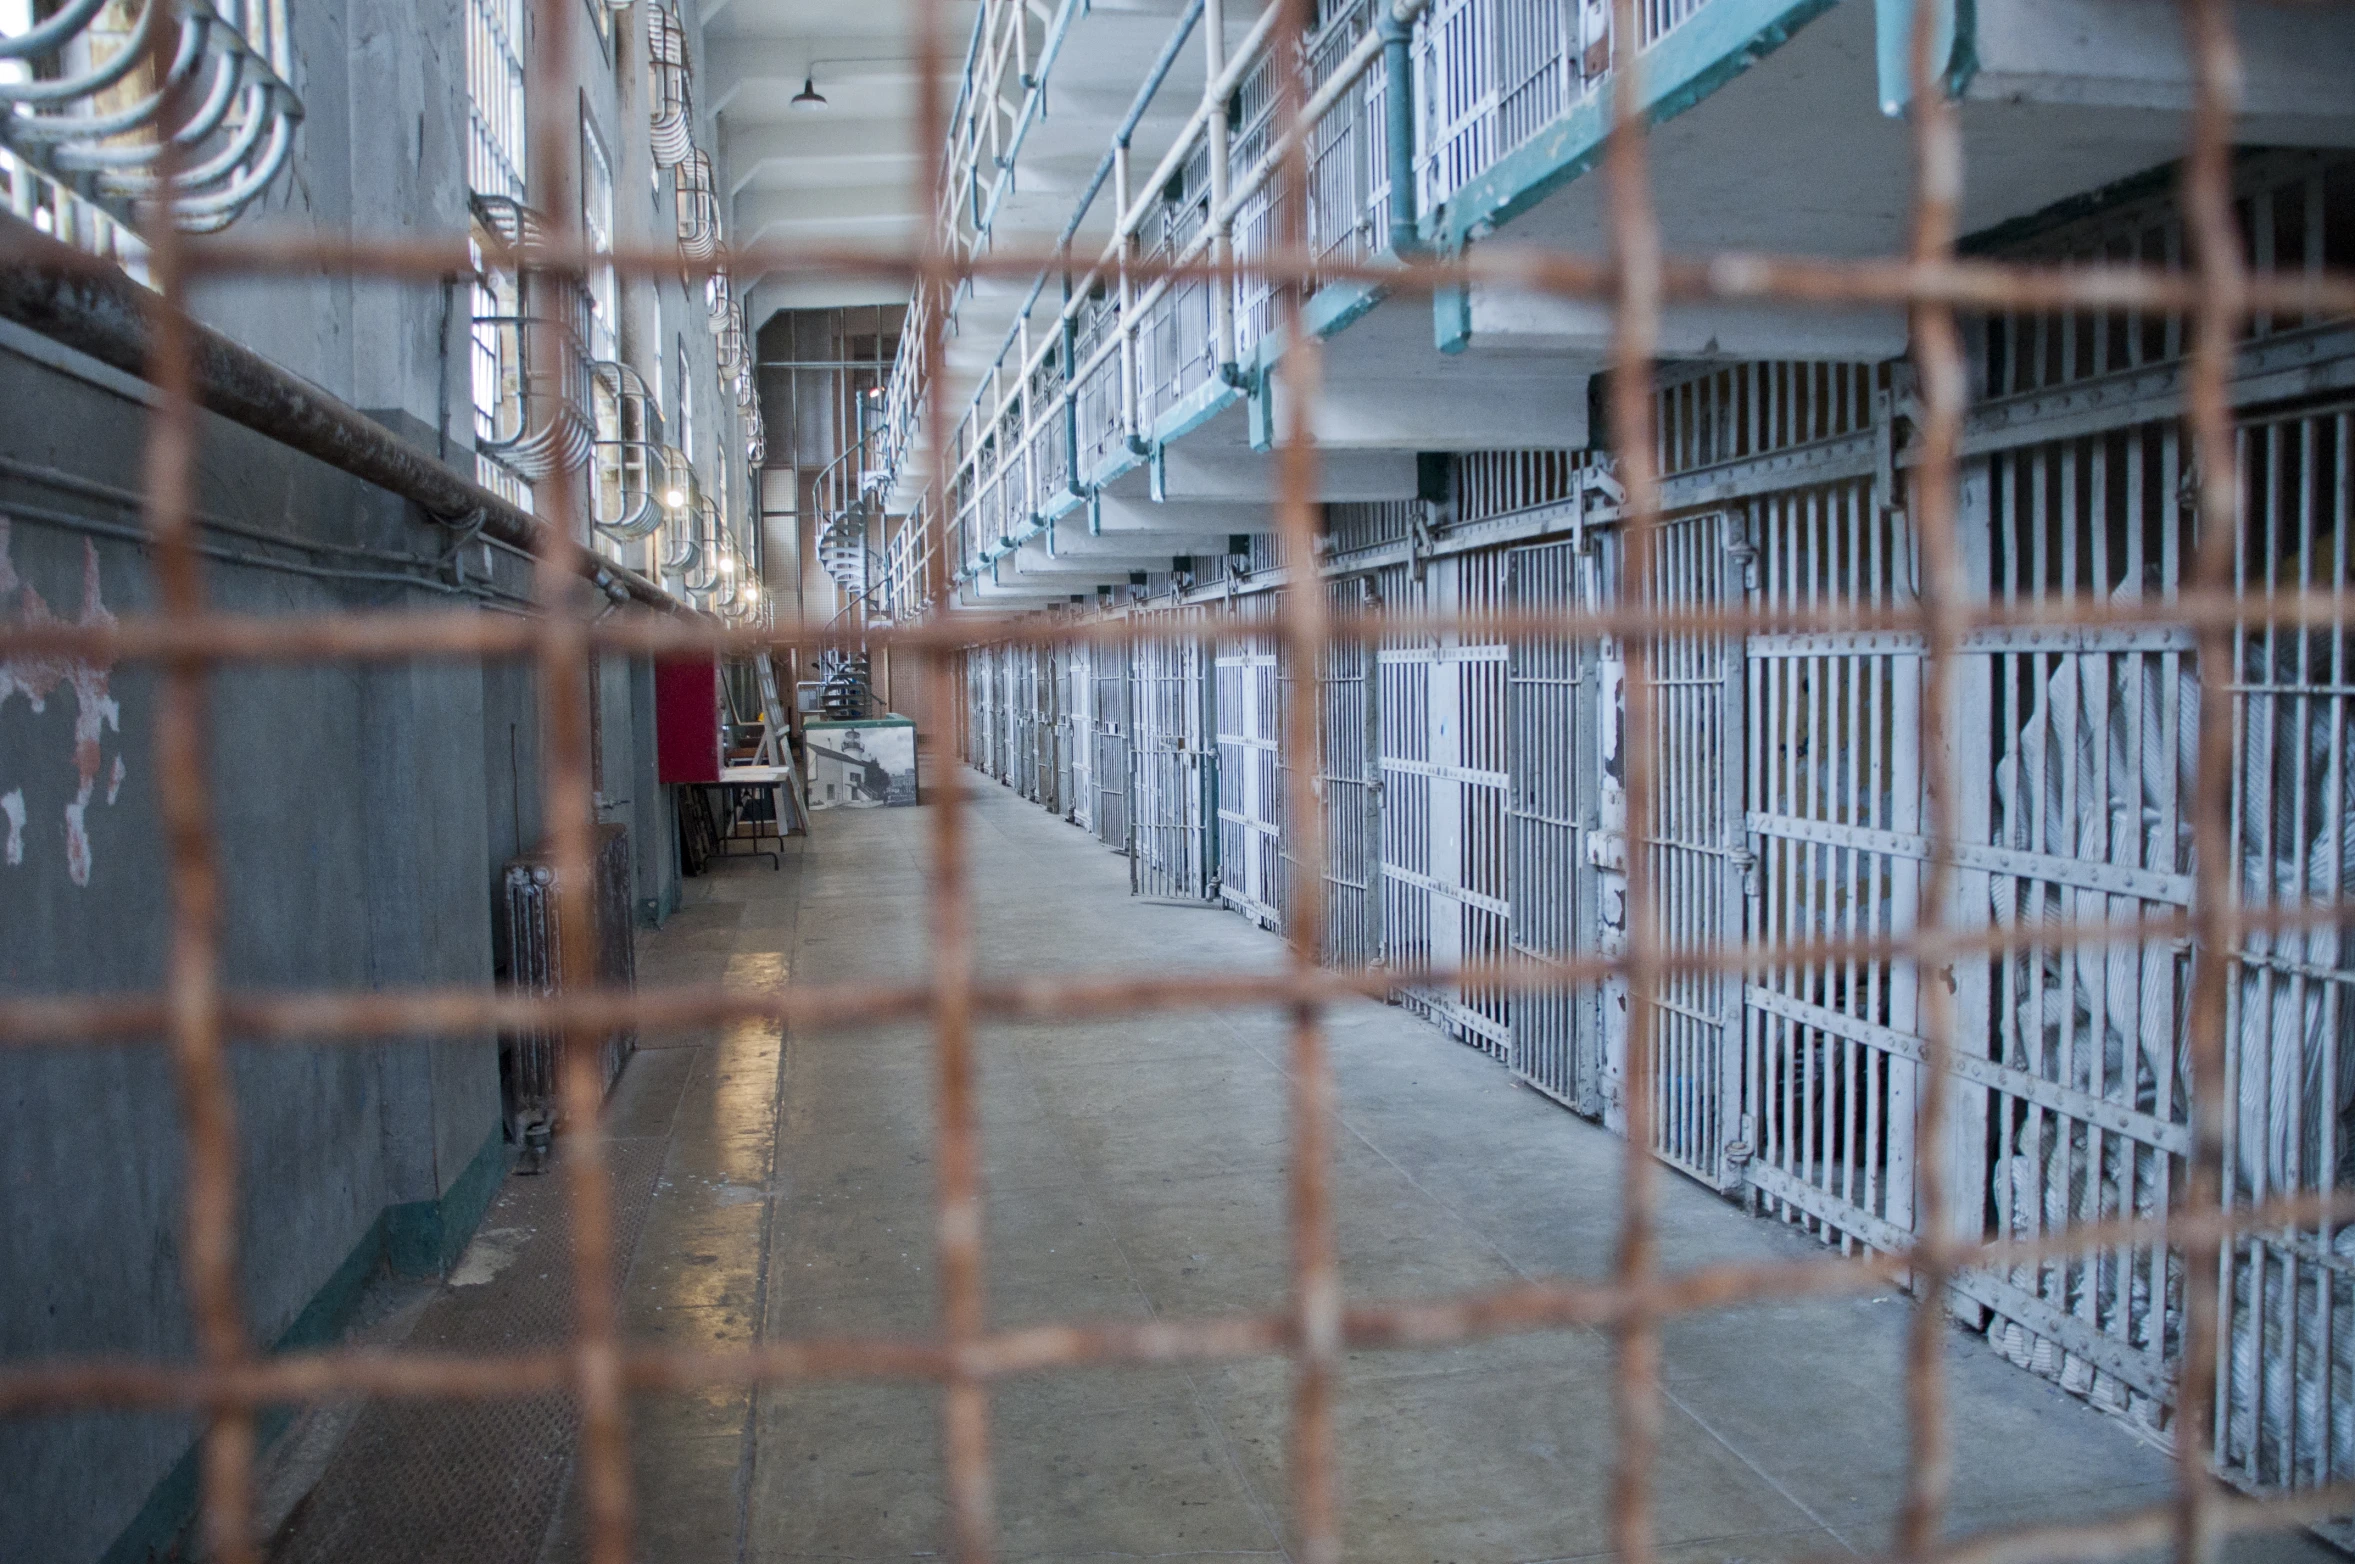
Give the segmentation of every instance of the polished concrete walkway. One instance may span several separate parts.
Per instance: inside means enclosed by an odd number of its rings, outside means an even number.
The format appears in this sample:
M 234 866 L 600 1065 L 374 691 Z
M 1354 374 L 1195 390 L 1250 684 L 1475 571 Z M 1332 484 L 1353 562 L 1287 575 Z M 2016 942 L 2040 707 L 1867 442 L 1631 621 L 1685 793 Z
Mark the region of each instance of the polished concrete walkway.
M 928 1040 L 921 1027 L 792 1036 L 745 1027 L 642 1049 L 614 1099 L 632 1332 L 676 1344 L 730 1345 L 816 1333 L 925 1329 L 935 1317 Z M 1068 1317 L 1180 1317 L 1277 1306 L 1284 1293 L 1282 1034 L 1273 1015 L 1225 1012 L 983 1032 L 990 1311 L 1000 1325 Z M 1502 1068 L 1396 1009 L 1363 1002 L 1332 1018 L 1342 1108 L 1336 1176 L 1345 1282 L 1353 1297 L 1428 1295 L 1551 1274 L 1602 1275 L 1612 1257 L 1620 1142 L 1513 1083 Z M 1899 1377 L 1909 1305 L 1886 1296 L 1750 1308 L 1676 1322 L 1667 1333 L 1659 1532 L 1668 1564 L 1741 1564 L 1870 1553 L 1886 1544 L 1905 1459 Z M 1445 1351 L 1353 1355 L 1340 1411 L 1348 1550 L 1353 1559 L 1460 1564 L 1607 1557 L 1609 1341 L 1567 1331 Z M 1000 1530 L 1006 1559 L 1283 1557 L 1286 1370 L 1279 1360 L 1088 1373 L 1010 1384 L 993 1402 Z M 925 1558 L 945 1553 L 935 1391 L 857 1383 L 649 1398 L 636 1405 L 641 1558 L 675 1564 L 744 1560 Z M 740 862 L 691 884 L 690 905 L 642 951 L 648 980 L 744 983 L 909 977 L 922 965 L 929 809 L 834 813 L 775 870 Z M 1278 941 L 1223 912 L 1131 902 L 1120 859 L 994 784 L 977 781 L 970 837 L 983 967 L 1000 972 L 1242 970 L 1278 962 Z M 522 1461 L 458 1420 L 347 1440 L 345 1497 L 306 1508 L 312 1556 L 575 1560 L 581 1553 L 560 1406 L 501 1437 L 529 1446 Z M 1948 1342 L 1959 1528 L 2091 1514 L 2152 1503 L 2166 1493 L 2168 1460 L 2126 1429 L 1955 1331 Z M 563 1258 L 553 1179 L 515 1179 L 418 1336 L 525 1342 L 559 1321 Z M 1820 1255 L 1811 1241 L 1663 1173 L 1665 1264 Z M 435 1536 L 368 1499 L 401 1459 L 491 1494 Z M 2236 1560 L 2327 1558 L 2298 1538 L 2242 1543 Z
M 991 1316 L 1002 1325 L 1071 1316 L 1174 1317 L 1276 1306 L 1284 1295 L 1282 1034 L 1273 1015 L 1232 1013 L 986 1030 L 982 1042 Z M 920 1028 L 790 1037 L 730 1036 L 675 1062 L 650 1052 L 631 1112 L 673 1095 L 671 1146 L 628 1288 L 630 1324 L 669 1341 L 722 1343 L 817 1332 L 926 1328 L 934 1318 L 928 1041 Z M 1366 1002 L 1333 1018 L 1342 1115 L 1337 1177 L 1345 1283 L 1354 1297 L 1428 1294 L 1556 1273 L 1600 1275 L 1612 1258 L 1618 1141 L 1512 1083 L 1504 1070 L 1398 1010 Z M 1668 1561 L 1763 1561 L 1872 1551 L 1885 1543 L 1904 1461 L 1898 1377 L 1908 1305 L 1892 1295 L 1755 1308 L 1676 1323 L 1668 1334 L 1659 1531 Z M 1517 1561 L 1601 1556 L 1611 1447 L 1605 1338 L 1575 1331 L 1438 1352 L 1357 1355 L 1349 1361 L 1341 1421 L 1350 1555 L 1375 1560 Z M 1286 1370 L 1276 1362 L 1066 1375 L 1008 1387 L 994 1403 L 1000 1523 L 1007 1558 L 1225 1557 L 1283 1552 Z M 944 1549 L 934 1392 L 846 1383 L 642 1407 L 643 1556 L 662 1560 L 922 1557 Z M 743 867 L 711 880 L 648 954 L 660 979 L 897 978 L 921 969 L 929 809 L 832 814 L 782 874 Z M 1131 902 L 1122 863 L 1086 835 L 978 779 L 970 842 L 985 970 L 1242 970 L 1279 961 L 1278 942 L 1226 913 Z M 1959 1330 L 1950 1344 L 1958 1526 L 2134 1507 L 2163 1495 L 2168 1463 L 2119 1424 L 2007 1364 Z M 1664 1174 L 1666 1264 L 1820 1254 L 1809 1241 Z M 2300 1558 L 2308 1545 L 2277 1537 L 2248 1557 Z

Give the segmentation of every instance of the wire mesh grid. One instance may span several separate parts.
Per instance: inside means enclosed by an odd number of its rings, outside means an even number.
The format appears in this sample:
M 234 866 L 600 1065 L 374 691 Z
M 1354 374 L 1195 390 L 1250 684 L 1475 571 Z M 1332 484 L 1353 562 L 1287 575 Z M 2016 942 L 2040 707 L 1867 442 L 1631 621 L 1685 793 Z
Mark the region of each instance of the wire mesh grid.
M 762 994 L 686 988 L 522 996 L 471 991 L 228 992 L 220 975 L 221 880 L 205 779 L 207 679 L 235 662 L 503 657 L 536 664 L 551 756 L 545 798 L 568 971 L 591 971 L 588 653 L 734 652 L 807 642 L 804 633 L 628 613 L 591 617 L 565 485 L 552 485 L 539 533 L 535 618 L 388 613 L 254 620 L 210 611 L 189 493 L 197 442 L 197 339 L 177 305 L 198 276 L 319 266 L 392 276 L 463 272 L 448 243 L 184 239 L 155 224 L 150 378 L 160 391 L 143 460 L 159 611 L 113 624 L 0 627 L 0 652 L 151 660 L 163 674 L 153 727 L 170 870 L 167 984 L 148 997 L 73 995 L 0 1001 L 0 1045 L 51 1046 L 162 1037 L 173 1065 L 187 1149 L 184 1263 L 199 1361 L 52 1360 L 0 1367 L 0 1415 L 104 1406 L 187 1407 L 202 1416 L 201 1501 L 205 1549 L 226 1564 L 252 1561 L 256 1418 L 264 1407 L 351 1396 L 424 1400 L 569 1396 L 579 1419 L 581 1499 L 596 1564 L 624 1564 L 634 1551 L 625 1403 L 629 1391 L 838 1377 L 929 1381 L 942 1386 L 947 1497 L 960 1559 L 993 1554 L 990 1387 L 1001 1379 L 1074 1367 L 1281 1354 L 1293 1364 L 1289 1478 L 1296 1556 L 1327 1564 L 1344 1554 L 1333 1415 L 1344 1349 L 1431 1347 L 1504 1333 L 1600 1325 L 1616 1335 L 1611 1546 L 1626 1561 L 1651 1558 L 1662 1323 L 1684 1312 L 1906 1284 L 1928 1301 L 1959 1271 L 2160 1242 L 2182 1247 L 2187 1270 L 2174 1501 L 2119 1517 L 1942 1540 L 1949 1467 L 1938 1307 L 1915 1309 L 1905 1379 L 1910 1448 L 1894 1556 L 2018 1560 L 2111 1556 L 2168 1543 L 2189 1564 L 2229 1532 L 2298 1524 L 2355 1509 L 2355 1484 L 2262 1501 L 2233 1497 L 2210 1476 L 2221 1256 L 2232 1232 L 2346 1216 L 2327 1193 L 2228 1208 L 2223 1187 L 2229 954 L 2242 934 L 2344 923 L 2341 904 L 2242 907 L 2233 875 L 2202 872 L 2184 914 L 2033 929 L 1949 927 L 1941 918 L 1958 834 L 1950 803 L 1931 787 L 1918 915 L 1904 934 L 1741 947 L 1670 945 L 1659 932 L 1646 854 L 1629 855 L 1627 942 L 1617 953 L 1411 971 L 1325 967 L 1324 821 L 1312 766 L 1286 768 L 1289 966 L 1279 974 L 987 978 L 977 970 L 959 777 L 941 777 L 931 818 L 932 961 L 926 981 L 892 988 L 796 983 Z M 1799 959 L 1937 963 L 2020 948 L 2087 950 L 2188 938 L 2192 1127 L 2189 1186 L 2172 1212 L 1984 1245 L 1956 1241 L 1940 1143 L 1954 1023 L 1942 984 L 1923 983 L 1917 1239 L 1894 1253 L 1664 1273 L 1657 1260 L 1650 1007 L 1630 1006 L 1619 1258 L 1608 1281 L 1545 1280 L 1441 1299 L 1345 1301 L 1330 1182 L 1334 1088 L 1321 1011 L 1338 998 L 1429 985 L 1557 992 L 1615 977 L 1641 994 L 1678 975 L 1749 972 Z M 2182 185 L 2191 268 L 2003 266 L 1955 257 L 1962 164 L 1957 116 L 1933 65 L 1937 6 L 1913 8 L 1913 227 L 1907 255 L 1855 263 L 1764 256 L 1664 257 L 1648 189 L 1640 53 L 1619 61 L 1606 161 L 1611 247 L 1600 260 L 1485 245 L 1477 254 L 1362 263 L 1353 273 L 1407 293 L 1486 279 L 1609 302 L 1616 316 L 1609 408 L 1627 496 L 1626 579 L 1647 580 L 1664 531 L 1651 393 L 1664 304 L 1698 297 L 1908 305 L 1922 412 L 1910 503 L 1921 559 L 1919 596 L 1902 606 L 1501 609 L 1479 615 L 1335 614 L 1327 592 L 1286 592 L 1273 622 L 1056 621 L 939 614 L 864 636 L 925 658 L 931 710 L 960 704 L 959 648 L 977 642 L 1275 641 L 1289 667 L 1315 667 L 1333 644 L 1452 629 L 1504 640 L 1620 636 L 1626 653 L 1628 838 L 1646 840 L 1657 770 L 1653 637 L 1819 629 L 1913 631 L 1923 637 L 1922 752 L 1939 753 L 1959 652 L 1979 629 L 2157 624 L 2191 631 L 2200 675 L 2195 861 L 2230 861 L 2233 636 L 2257 615 L 2278 626 L 2342 626 L 2335 593 L 2285 590 L 2253 604 L 2233 592 L 2242 497 L 2226 383 L 2242 323 L 2267 310 L 2355 314 L 2355 277 L 2249 272 L 2233 228 L 2230 136 L 2239 68 L 2226 0 L 2183 0 L 2196 86 Z M 777 1341 L 730 1353 L 648 1349 L 623 1339 L 615 1304 L 615 1196 L 600 1116 L 600 1040 L 615 1024 L 657 1030 L 756 1018 L 794 1026 L 929 1019 L 935 1031 L 939 1333 Z M 261 1356 L 246 1325 L 237 1283 L 238 1131 L 227 1058 L 231 1043 L 348 1041 L 496 1026 L 561 1033 L 573 1320 L 562 1345 L 508 1356 L 343 1349 Z M 973 1024 L 990 1017 L 1074 1018 L 1253 1004 L 1289 1015 L 1289 1303 L 1271 1314 L 993 1330 L 985 1314 Z M 2172 313 L 2188 322 L 2198 550 L 2190 586 L 2165 601 L 1970 600 L 1963 591 L 1955 504 L 1965 381 L 1958 308 Z M 1309 0 L 1279 0 L 1276 124 L 1283 126 L 1271 244 L 1251 263 L 1135 264 L 1133 276 L 1263 280 L 1285 342 L 1276 526 L 1286 558 L 1316 557 L 1318 350 L 1299 313 L 1306 287 L 1353 271 L 1312 251 L 1302 42 L 1314 21 Z M 936 222 L 914 248 L 734 251 L 703 266 L 896 275 L 941 292 L 982 271 L 1035 272 L 1058 255 L 955 256 Z M 933 190 L 942 182 L 941 0 L 919 6 L 917 135 Z M 566 94 L 532 92 L 534 159 L 553 184 L 568 179 Z M 566 0 L 536 0 L 532 73 L 559 81 L 575 13 Z M 940 312 L 923 313 L 933 481 L 946 471 Z M 580 233 L 557 229 L 516 247 L 518 265 L 573 276 L 593 264 Z M 1314 682 L 1288 681 L 1283 750 L 1319 753 Z M 621 271 L 676 273 L 676 254 L 612 255 Z M 1636 37 L 1637 0 L 1617 0 L 1616 33 Z M 931 505 L 929 549 L 945 551 L 945 506 Z M 544 210 L 580 209 L 558 188 Z

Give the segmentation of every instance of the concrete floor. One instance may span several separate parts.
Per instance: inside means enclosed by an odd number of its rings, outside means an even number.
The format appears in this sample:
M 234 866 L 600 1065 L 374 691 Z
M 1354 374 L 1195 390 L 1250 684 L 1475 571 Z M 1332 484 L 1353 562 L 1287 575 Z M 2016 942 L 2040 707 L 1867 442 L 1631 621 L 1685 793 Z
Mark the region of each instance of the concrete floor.
M 643 1214 L 625 1294 L 629 1329 L 674 1344 L 734 1345 L 817 1332 L 924 1329 L 934 1320 L 928 1039 L 920 1027 L 790 1037 L 750 1026 L 641 1051 L 615 1098 L 626 1228 Z M 1066 1317 L 1177 1317 L 1275 1306 L 1284 1294 L 1282 1032 L 1271 1014 L 1158 1016 L 1103 1025 L 990 1027 L 981 1038 L 991 1316 L 1001 1325 Z M 1550 1274 L 1601 1275 L 1612 1257 L 1620 1144 L 1399 1009 L 1361 1002 L 1332 1017 L 1342 1119 L 1336 1177 L 1345 1283 L 1352 1297 L 1424 1295 Z M 1685 1318 L 1668 1329 L 1658 1531 L 1668 1564 L 1741 1564 L 1873 1552 L 1887 1541 L 1905 1462 L 1899 1380 L 1908 1304 L 1890 1295 Z M 1607 1557 L 1609 1341 L 1570 1331 L 1437 1352 L 1353 1355 L 1340 1419 L 1348 1549 L 1354 1559 L 1464 1563 Z M 1279 1360 L 1221 1366 L 1089 1372 L 1010 1384 L 994 1400 L 1002 1556 L 1012 1559 L 1283 1557 L 1286 1370 Z M 641 1399 L 635 1429 L 643 1558 L 664 1561 L 922 1558 L 945 1550 L 935 1392 L 922 1386 L 833 1385 Z M 746 862 L 690 883 L 690 905 L 642 951 L 648 981 L 901 978 L 921 969 L 929 809 L 834 813 L 774 871 Z M 1248 969 L 1278 962 L 1279 942 L 1225 913 L 1131 902 L 1122 863 L 1085 834 L 978 779 L 970 840 L 985 970 Z M 2015 1368 L 1958 1329 L 1949 1344 L 1957 1530 L 2144 1506 L 2167 1493 L 2168 1459 L 2113 1420 Z M 1821 1254 L 1814 1242 L 1662 1174 L 1666 1265 Z M 500 1212 L 482 1242 L 516 1255 L 487 1284 L 561 1285 L 557 1233 Z M 543 1561 L 579 1557 L 575 1507 L 549 1485 Z M 2236 1560 L 2336 1557 L 2297 1536 L 2244 1540 Z

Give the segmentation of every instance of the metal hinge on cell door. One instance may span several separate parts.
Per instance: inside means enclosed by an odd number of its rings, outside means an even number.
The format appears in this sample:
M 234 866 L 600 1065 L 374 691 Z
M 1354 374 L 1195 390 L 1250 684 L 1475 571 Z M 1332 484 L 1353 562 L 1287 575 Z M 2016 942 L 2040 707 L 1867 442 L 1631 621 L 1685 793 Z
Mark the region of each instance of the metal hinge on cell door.
M 1624 486 L 1616 477 L 1608 456 L 1576 471 L 1573 481 L 1576 504 L 1572 540 L 1573 553 L 1590 556 L 1594 551 L 1593 530 L 1616 523 L 1626 498 Z
M 1724 549 L 1730 563 L 1737 573 L 1737 583 L 1740 590 L 1748 592 L 1757 590 L 1759 582 L 1757 549 L 1748 534 L 1748 519 L 1746 511 L 1727 512 Z
M 1911 420 L 1919 408 L 1909 382 L 1901 375 L 1893 388 L 1876 391 L 1873 400 L 1875 456 L 1873 503 L 1893 524 L 1894 534 L 1905 554 L 1906 585 L 1909 592 L 1918 596 L 1920 585 L 1918 549 L 1914 546 L 1905 506 L 1899 502 L 1897 433 L 1900 419 Z

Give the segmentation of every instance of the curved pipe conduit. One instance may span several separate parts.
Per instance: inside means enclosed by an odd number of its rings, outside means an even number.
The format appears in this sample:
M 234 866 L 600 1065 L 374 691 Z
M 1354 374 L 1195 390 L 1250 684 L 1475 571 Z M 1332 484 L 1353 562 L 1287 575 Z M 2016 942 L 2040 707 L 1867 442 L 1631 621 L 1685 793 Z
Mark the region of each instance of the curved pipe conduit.
M 712 160 L 694 141 L 693 69 L 686 31 L 666 0 L 652 0 L 645 6 L 652 99 L 648 112 L 655 165 L 671 170 L 676 238 L 682 253 L 695 263 L 713 260 L 724 241 L 725 221 Z M 706 300 L 721 388 L 734 403 L 740 447 L 751 470 L 765 466 L 766 446 L 754 374 L 751 334 L 728 272 L 719 269 L 706 279 Z M 707 550 L 699 540 L 684 538 L 678 561 L 665 558 L 664 569 L 683 572 L 695 570 Z M 632 0 L 604 0 L 613 11 L 625 10 Z M 731 490 L 726 501 L 731 510 L 739 502 Z M 690 588 L 698 601 L 709 588 Z
M 538 518 L 469 480 L 356 410 L 198 322 L 186 323 L 196 398 L 209 411 L 410 501 L 444 525 L 467 525 L 479 514 L 484 534 L 525 551 L 537 549 L 542 529 Z M 12 216 L 0 214 L 0 315 L 130 375 L 146 379 L 153 352 L 153 296 L 114 267 L 102 267 Z M 664 611 L 684 611 L 685 606 L 651 581 L 613 562 L 584 556 L 581 573 L 612 594 Z
M 665 449 L 660 443 L 660 418 L 649 389 L 635 369 L 619 361 L 599 361 L 591 366 L 601 397 L 597 415 L 602 424 L 610 414 L 610 427 L 600 427 L 596 443 L 590 521 L 603 535 L 621 542 L 639 541 L 660 530 L 666 519 L 658 493 L 667 481 Z
M 684 30 L 665 4 L 657 0 L 647 6 L 648 48 L 653 90 L 649 116 L 653 156 L 658 167 L 672 168 L 683 162 L 693 149 L 691 121 L 692 108 L 690 70 Z
M 60 11 L 24 32 L 0 38 L 0 59 L 23 65 L 30 80 L 0 82 L 0 142 L 34 169 L 135 228 L 138 205 L 157 195 L 156 163 L 168 147 L 180 163 L 170 182 L 169 205 L 176 226 L 201 233 L 224 228 L 273 181 L 290 153 L 303 105 L 263 48 L 248 40 L 210 0 L 145 0 L 128 31 L 108 38 L 95 34 L 107 11 L 106 0 L 70 0 Z

